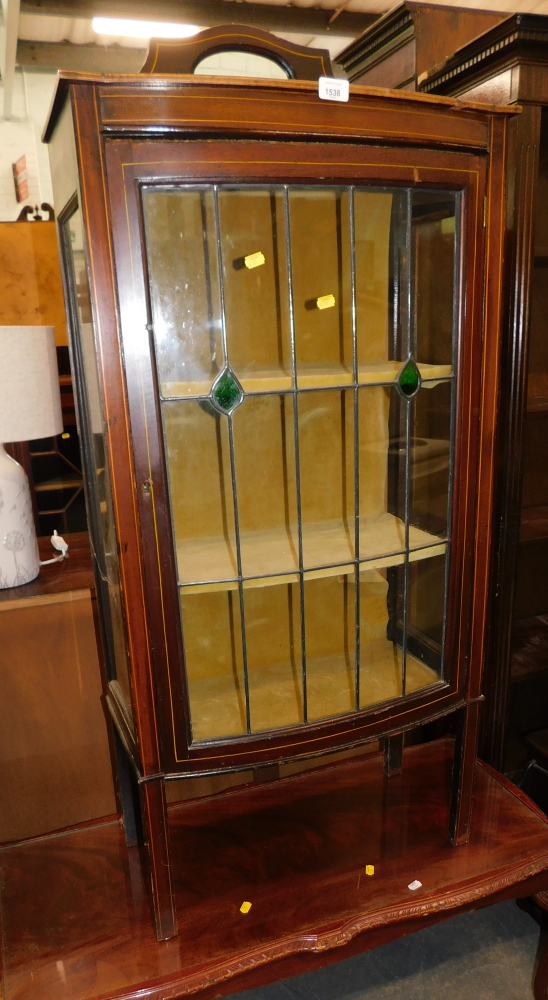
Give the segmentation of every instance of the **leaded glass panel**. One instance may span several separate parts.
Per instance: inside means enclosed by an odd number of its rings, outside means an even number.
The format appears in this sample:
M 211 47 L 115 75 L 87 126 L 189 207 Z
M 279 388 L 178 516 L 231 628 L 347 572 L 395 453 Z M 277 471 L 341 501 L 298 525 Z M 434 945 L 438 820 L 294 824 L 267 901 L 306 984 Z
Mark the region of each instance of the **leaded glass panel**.
M 351 713 L 427 688 L 444 679 L 444 628 L 450 548 L 452 447 L 456 343 L 459 197 L 453 192 L 326 185 L 186 185 L 145 186 L 143 195 L 154 343 L 158 367 L 172 514 L 181 597 L 182 621 L 193 740 L 215 739 L 288 727 Z M 432 276 L 440 265 L 439 288 Z

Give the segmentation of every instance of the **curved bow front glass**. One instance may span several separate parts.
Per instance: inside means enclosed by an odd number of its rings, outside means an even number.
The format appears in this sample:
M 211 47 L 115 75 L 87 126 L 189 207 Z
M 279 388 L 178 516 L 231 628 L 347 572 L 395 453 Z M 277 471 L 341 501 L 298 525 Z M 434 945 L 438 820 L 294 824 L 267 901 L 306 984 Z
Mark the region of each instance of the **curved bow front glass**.
M 193 741 L 210 740 L 298 725 L 362 710 L 434 685 L 445 679 L 444 630 L 450 539 L 457 277 L 460 196 L 454 192 L 356 186 L 258 185 L 176 185 L 146 185 L 143 196 L 156 360 L 159 373 Z

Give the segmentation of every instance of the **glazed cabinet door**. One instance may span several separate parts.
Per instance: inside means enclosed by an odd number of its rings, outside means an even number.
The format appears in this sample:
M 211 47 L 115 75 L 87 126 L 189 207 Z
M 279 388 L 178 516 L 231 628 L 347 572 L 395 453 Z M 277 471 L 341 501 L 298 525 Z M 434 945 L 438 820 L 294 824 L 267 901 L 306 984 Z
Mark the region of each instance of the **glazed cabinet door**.
M 123 604 L 120 567 L 112 486 L 108 460 L 106 419 L 101 398 L 98 368 L 101 358 L 97 348 L 92 320 L 91 295 L 85 251 L 85 239 L 81 207 L 76 193 L 60 214 L 58 219 L 65 297 L 71 332 L 71 367 L 77 388 L 76 408 L 85 477 L 86 505 L 93 563 L 98 594 L 97 611 L 108 681 L 130 732 L 134 732 L 134 723 L 126 624 Z
M 481 275 L 477 209 L 482 197 L 483 165 L 478 157 L 413 151 L 422 164 L 419 184 L 402 151 L 301 145 L 296 165 L 287 146 L 249 142 L 242 163 L 242 143 L 111 143 L 107 157 L 126 371 L 146 561 L 150 626 L 155 635 L 157 692 L 163 718 L 169 769 L 214 769 L 246 756 L 276 759 L 355 742 L 367 730 L 406 728 L 465 698 L 461 620 L 467 611 L 471 522 L 474 502 L 474 426 L 479 379 L 472 363 L 474 325 L 481 319 L 476 295 Z

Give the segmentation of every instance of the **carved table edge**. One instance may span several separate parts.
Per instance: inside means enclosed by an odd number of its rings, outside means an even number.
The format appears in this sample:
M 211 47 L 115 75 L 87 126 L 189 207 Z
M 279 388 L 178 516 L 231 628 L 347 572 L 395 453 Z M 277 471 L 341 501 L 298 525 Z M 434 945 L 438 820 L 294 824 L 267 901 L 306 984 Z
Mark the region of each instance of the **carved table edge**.
M 174 1000 L 206 989 L 263 965 L 305 952 L 319 953 L 343 946 L 362 933 L 391 924 L 458 908 L 502 891 L 548 869 L 548 853 L 530 862 L 506 870 L 504 874 L 494 878 L 484 877 L 461 891 L 442 890 L 434 897 L 418 902 L 400 903 L 353 918 L 338 926 L 317 934 L 303 931 L 241 953 L 236 960 L 228 958 L 210 967 L 203 967 L 179 973 L 177 978 L 162 982 L 157 981 L 101 996 L 95 1000 Z M 548 906 L 548 890 L 545 897 Z

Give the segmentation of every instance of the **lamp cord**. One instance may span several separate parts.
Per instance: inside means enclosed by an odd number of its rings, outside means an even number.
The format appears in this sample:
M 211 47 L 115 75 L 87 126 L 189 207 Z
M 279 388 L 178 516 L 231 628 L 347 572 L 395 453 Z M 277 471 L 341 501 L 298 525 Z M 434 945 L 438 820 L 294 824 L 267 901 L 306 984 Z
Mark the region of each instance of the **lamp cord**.
M 62 536 L 59 535 L 55 529 L 50 539 L 52 546 L 60 552 L 59 555 L 47 560 L 40 561 L 40 567 L 58 562 L 68 558 L 68 545 Z

